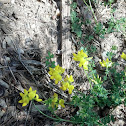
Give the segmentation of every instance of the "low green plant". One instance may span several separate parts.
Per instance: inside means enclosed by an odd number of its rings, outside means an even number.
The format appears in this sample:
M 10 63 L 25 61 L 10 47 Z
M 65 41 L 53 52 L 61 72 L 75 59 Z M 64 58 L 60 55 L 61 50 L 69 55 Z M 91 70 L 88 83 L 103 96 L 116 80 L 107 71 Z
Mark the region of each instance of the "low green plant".
M 104 71 L 102 75 L 105 75 L 100 77 L 95 69 L 95 64 L 93 60 L 93 57 L 88 57 L 88 55 L 86 51 L 86 49 L 84 49 L 79 51 L 78 52 L 77 54 L 73 54 L 73 59 L 78 62 L 79 62 L 79 67 L 83 67 L 85 73 L 87 77 L 90 87 L 89 91 L 86 93 L 84 93 L 74 88 L 74 86 L 70 83 L 74 82 L 73 76 L 68 76 L 68 75 L 63 79 L 62 73 L 63 74 L 65 70 L 66 69 L 64 69 L 58 65 L 53 68 L 49 68 L 50 79 L 55 80 L 55 84 L 56 84 L 60 85 L 59 90 L 61 89 L 61 90 L 65 92 L 68 91 L 70 95 L 71 94 L 73 93 L 73 95 L 69 103 L 66 102 L 62 99 L 58 99 L 58 94 L 54 93 L 53 97 L 43 101 L 41 99 L 37 100 L 47 105 L 49 109 L 55 117 L 51 117 L 47 115 L 42 112 L 35 106 L 40 113 L 47 117 L 55 120 L 56 121 L 64 121 L 75 124 L 80 124 L 80 126 L 85 126 L 83 125 L 92 126 L 96 125 L 99 126 L 107 126 L 110 121 L 114 122 L 114 115 L 112 115 L 111 110 L 120 104 L 124 103 L 125 106 L 126 104 L 126 83 L 125 85 L 126 79 L 126 75 L 125 70 L 123 71 L 119 71 L 117 70 L 118 64 L 112 61 L 114 54 L 110 56 L 108 52 L 108 57 L 107 59 L 100 62 L 99 63 Z M 78 111 L 68 120 L 63 119 L 55 115 L 55 111 L 57 110 L 59 105 L 64 109 L 66 105 L 71 106 L 75 107 L 73 108 L 78 108 Z M 20 103 L 25 103 L 25 97 L 30 98 L 28 97 L 33 97 L 29 100 L 32 100 L 35 96 L 36 94 L 37 93 L 29 89 L 29 91 L 25 91 L 23 95 L 21 94 L 23 100 L 24 101 Z M 105 115 L 99 114 L 101 109 L 104 113 L 106 107 L 109 108 L 109 112 Z M 126 61 L 126 54 L 122 52 L 121 58 L 125 59 Z M 117 46 L 113 46 L 112 49 L 115 50 Z M 31 95 L 26 96 L 28 93 Z M 30 102 L 28 101 L 27 105 Z
M 100 61 L 99 64 L 101 67 L 102 74 L 98 74 L 93 57 L 88 57 L 92 53 L 96 52 L 96 47 L 92 45 L 89 48 L 81 46 L 81 48 L 77 54 L 73 53 L 73 60 L 77 62 L 79 67 L 83 67 L 84 72 L 88 81 L 90 89 L 87 91 L 80 91 L 72 84 L 74 81 L 74 77 L 71 75 L 65 75 L 65 69 L 59 66 L 60 65 L 55 66 L 55 62 L 51 60 L 55 56 L 49 52 L 46 58 L 46 65 L 48 69 L 48 73 L 53 83 L 57 85 L 57 89 L 58 88 L 68 95 L 70 99 L 66 100 L 61 99 L 55 92 L 54 95 L 48 99 L 44 100 L 39 99 L 39 98 L 35 91 L 32 91 L 30 88 L 28 91 L 24 90 L 24 94 L 21 94 L 22 99 L 20 102 L 24 106 L 28 105 L 30 101 L 36 100 L 48 106 L 48 109 L 52 112 L 53 116 L 49 116 L 44 113 L 38 109 L 34 102 L 33 103 L 36 109 L 43 115 L 58 122 L 62 121 L 67 122 L 74 124 L 78 124 L 81 126 L 107 126 L 111 121 L 114 122 L 115 120 L 114 115 L 112 115 L 112 111 L 117 105 L 124 104 L 126 107 L 126 69 L 119 71 L 118 69 L 119 65 L 118 62 L 113 62 L 115 55 L 114 51 L 117 50 L 117 46 L 112 46 L 111 51 L 106 53 L 107 57 L 106 60 Z M 112 16 L 111 20 L 108 22 L 109 28 L 106 30 L 101 22 L 97 22 L 90 0 L 89 0 L 87 5 L 87 1 L 83 0 L 86 6 L 92 11 L 95 21 L 95 25 L 92 33 L 88 33 L 83 37 L 82 33 L 83 33 L 82 25 L 90 25 L 90 21 L 86 21 L 84 24 L 78 16 L 77 11 L 76 13 L 77 3 L 73 2 L 71 6 L 72 7 L 71 14 L 71 28 L 72 32 L 76 34 L 77 40 L 83 44 L 87 42 L 91 42 L 96 36 L 103 39 L 106 33 L 114 32 L 115 29 L 120 31 L 122 24 L 124 28 L 126 20 L 124 19 L 116 20 L 116 22 Z M 63 109 L 67 106 L 77 109 L 76 113 L 70 117 L 70 120 L 66 120 L 59 117 L 54 112 L 61 108 Z M 126 60 L 126 54 L 123 52 L 120 57 L 124 60 Z M 105 115 L 104 112 L 108 108 L 109 110 Z M 110 8 L 113 1 L 109 1 Z M 124 31 L 126 30 L 121 30 Z
M 71 6 L 72 7 L 71 12 L 71 28 L 72 32 L 74 32 L 77 36 L 79 38 L 83 37 L 82 36 L 82 27 L 81 29 L 82 23 L 78 16 L 76 11 L 75 10 L 77 6 L 77 3 L 75 2 L 73 2 Z
M 48 56 L 46 56 L 46 65 L 49 69 L 49 67 L 54 68 L 55 66 L 55 61 L 52 61 L 52 58 L 54 58 L 54 55 L 49 52 L 51 51 L 48 51 Z

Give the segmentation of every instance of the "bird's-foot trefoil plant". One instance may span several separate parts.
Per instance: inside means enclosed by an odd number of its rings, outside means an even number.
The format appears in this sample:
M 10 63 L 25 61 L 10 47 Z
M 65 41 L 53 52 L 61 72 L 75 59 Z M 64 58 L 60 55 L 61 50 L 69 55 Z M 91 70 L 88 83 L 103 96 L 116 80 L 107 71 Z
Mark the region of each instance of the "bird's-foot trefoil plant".
M 93 61 L 93 57 L 89 57 L 87 53 L 82 50 L 79 50 L 77 54 L 73 53 L 73 60 L 77 61 L 79 63 L 78 66 L 83 68 L 88 80 L 90 87 L 89 91 L 86 93 L 80 91 L 72 84 L 74 81 L 74 77 L 71 75 L 66 75 L 65 79 L 63 76 L 65 69 L 61 67 L 58 65 L 53 68 L 50 67 L 48 72 L 51 80 L 54 80 L 54 84 L 56 84 L 59 88 L 59 90 L 61 90 L 65 92 L 65 94 L 67 90 L 70 96 L 72 93 L 72 96 L 70 100 L 69 98 L 69 103 L 67 102 L 56 93 L 55 92 L 53 96 L 46 100 L 42 101 L 36 93 L 36 89 L 34 92 L 31 87 L 28 91 L 24 89 L 24 93 L 20 93 L 21 98 L 23 99 L 18 102 L 24 104 L 21 106 L 25 106 L 28 105 L 30 100 L 35 100 L 42 103 L 43 104 L 47 105 L 49 110 L 54 114 L 55 118 L 47 115 L 42 112 L 35 106 L 38 111 L 42 114 L 49 118 L 53 119 L 56 121 L 64 121 L 75 124 L 80 124 L 80 126 L 86 125 L 89 126 L 95 126 L 93 125 L 102 126 L 107 126 L 108 123 L 115 120 L 114 115 L 112 115 L 112 112 L 113 108 L 114 108 L 120 104 L 122 104 L 126 105 L 126 85 L 125 83 L 126 79 L 125 68 L 124 71 L 119 71 L 116 69 L 118 65 L 118 64 L 112 61 L 112 56 L 111 59 L 109 54 L 107 59 L 102 61 L 99 61 L 99 64 L 103 70 L 103 74 L 99 75 L 95 69 L 95 65 Z M 73 116 L 71 116 L 70 120 L 66 120 L 59 117 L 54 113 L 56 110 L 61 108 L 63 109 L 67 106 L 73 106 L 74 108 L 78 108 L 76 114 Z M 109 109 L 109 112 L 104 115 L 104 116 L 100 114 L 100 110 L 104 112 L 106 107 Z M 126 56 L 126 54 L 123 52 L 120 56 L 124 61 Z

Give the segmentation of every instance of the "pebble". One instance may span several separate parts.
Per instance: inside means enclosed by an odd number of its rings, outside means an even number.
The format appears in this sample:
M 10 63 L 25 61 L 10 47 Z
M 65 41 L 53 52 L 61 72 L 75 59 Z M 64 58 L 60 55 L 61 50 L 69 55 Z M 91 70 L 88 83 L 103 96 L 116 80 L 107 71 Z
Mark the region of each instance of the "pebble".
M 7 44 L 5 40 L 3 40 L 2 44 L 2 48 L 5 49 L 6 49 L 6 44 Z
M 0 99 L 0 106 L 4 108 L 7 108 L 7 105 L 4 99 Z
M 101 57 L 102 55 L 103 60 L 106 60 L 108 56 L 107 55 L 107 51 L 103 51 L 105 52 L 102 52 Z
M 1 117 L 5 114 L 5 110 L 1 109 L 3 110 L 0 110 L 0 117 Z
M 24 54 L 24 50 L 20 48 L 18 48 L 18 53 L 20 54 Z
M 7 41 L 8 46 L 13 48 L 13 42 L 11 37 L 10 36 L 6 36 L 5 39 L 6 43 Z

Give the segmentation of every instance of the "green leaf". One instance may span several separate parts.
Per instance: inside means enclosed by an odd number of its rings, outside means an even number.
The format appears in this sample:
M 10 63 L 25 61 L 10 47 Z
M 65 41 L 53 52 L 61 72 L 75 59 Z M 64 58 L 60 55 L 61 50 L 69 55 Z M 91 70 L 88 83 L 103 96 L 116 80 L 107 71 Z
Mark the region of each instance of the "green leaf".
M 75 32 L 77 35 L 77 37 L 81 38 L 82 34 L 82 32 L 83 31 L 79 30 Z
M 51 68 L 55 68 L 55 62 L 54 60 L 51 64 Z
M 51 58 L 47 56 L 46 59 L 50 59 Z
M 109 115 L 101 119 L 101 122 L 105 125 L 111 121 L 111 117 Z
M 107 76 L 104 76 L 103 79 L 106 80 L 107 80 Z
M 73 8 L 71 9 L 76 9 L 77 5 L 76 1 L 75 3 L 74 1 L 71 6 Z
M 46 61 L 46 66 L 47 66 L 51 63 L 49 61 Z
M 111 50 L 112 49 L 113 50 L 117 50 L 117 46 L 112 46 Z
M 50 58 L 54 58 L 54 57 L 53 53 L 51 56 L 50 54 Z
M 50 51 L 48 51 L 48 55 L 50 58 L 51 54 Z
M 124 100 L 124 104 L 126 107 L 126 97 Z

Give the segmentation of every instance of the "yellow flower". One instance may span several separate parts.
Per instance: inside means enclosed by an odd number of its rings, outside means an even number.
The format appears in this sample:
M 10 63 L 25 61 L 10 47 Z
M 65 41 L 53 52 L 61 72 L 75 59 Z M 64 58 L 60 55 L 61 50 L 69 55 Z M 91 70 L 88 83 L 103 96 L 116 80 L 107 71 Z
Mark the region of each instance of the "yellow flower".
M 22 106 L 27 106 L 25 105 L 29 104 L 29 98 L 27 97 L 22 97 L 22 100 L 18 101 L 19 103 L 23 103 Z
M 43 100 L 41 98 L 40 100 L 38 94 L 36 94 L 36 90 L 34 91 L 33 92 L 31 86 L 28 91 L 25 89 L 24 88 L 24 93 L 20 93 L 20 95 L 22 98 L 19 102 L 19 103 L 23 103 L 22 106 L 27 106 L 25 105 L 29 104 L 29 101 L 34 100 L 38 101 L 39 102 Z
M 65 108 L 64 101 L 65 100 L 61 99 L 59 101 L 59 106 L 60 104 L 62 108 Z
M 59 88 L 62 89 L 64 91 L 66 91 L 69 86 L 69 83 L 67 82 L 63 82 L 65 81 L 61 82 L 62 86 Z
M 53 109 L 54 108 L 56 104 L 57 107 L 59 105 L 56 103 L 58 100 L 58 94 L 54 93 L 51 105 Z
M 105 62 L 103 59 L 103 62 L 100 62 L 101 66 L 104 67 L 111 67 L 112 66 L 112 62 L 108 60 L 110 59 L 107 58 Z
M 88 61 L 93 58 L 91 57 L 88 58 L 87 54 L 83 52 L 83 50 L 79 51 L 78 50 L 78 54 L 73 53 L 74 58 L 72 58 L 76 61 L 80 61 L 79 66 L 80 67 L 84 66 L 82 67 L 86 70 L 88 70 Z
M 54 68 L 49 68 L 50 71 L 48 73 L 52 76 L 49 78 L 53 80 L 54 78 L 55 80 L 55 84 L 57 84 L 60 80 L 61 82 L 62 78 L 61 74 L 64 73 L 65 69 L 64 69 L 58 65 L 53 69 Z
M 71 84 L 68 88 L 69 95 L 70 93 L 71 95 L 74 88 L 73 84 L 72 86 Z
M 66 83 L 67 81 L 71 83 L 75 81 L 74 80 L 72 74 L 69 78 L 68 76 L 68 74 L 64 80 Z
M 126 55 L 123 51 L 121 57 L 121 58 L 125 60 L 126 60 Z
M 43 99 L 39 99 L 39 95 L 38 94 L 34 95 L 37 96 L 33 99 L 37 101 L 37 102 L 41 102 L 42 100 Z
M 55 102 L 59 101 L 58 100 L 58 94 L 54 93 L 53 97 Z
M 31 86 L 29 89 L 29 93 L 28 94 L 29 100 L 33 100 L 31 99 L 35 98 L 36 94 L 36 90 L 34 91 L 33 92 Z

